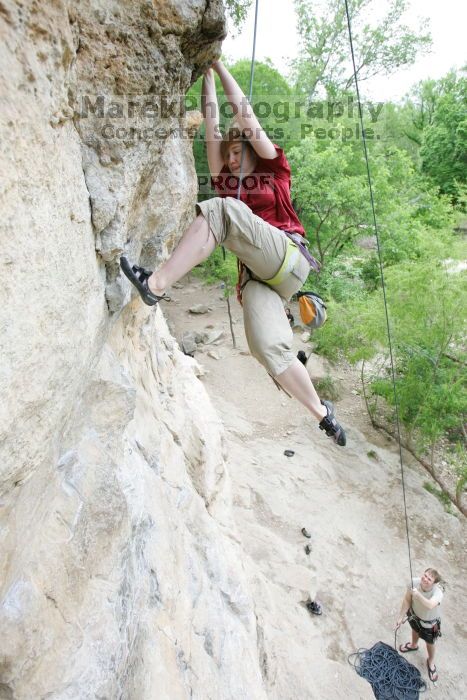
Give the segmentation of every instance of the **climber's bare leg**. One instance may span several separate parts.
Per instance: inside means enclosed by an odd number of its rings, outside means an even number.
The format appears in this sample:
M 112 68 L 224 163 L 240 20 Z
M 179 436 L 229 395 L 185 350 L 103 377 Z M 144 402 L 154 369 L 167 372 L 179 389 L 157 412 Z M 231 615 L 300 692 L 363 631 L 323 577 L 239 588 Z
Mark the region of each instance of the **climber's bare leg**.
M 209 228 L 206 219 L 200 213 L 184 234 L 175 250 L 167 261 L 156 271 L 152 274 L 148 281 L 149 288 L 155 295 L 162 295 L 167 288 L 179 280 L 197 265 L 209 257 L 217 245 L 215 237 Z
M 296 358 L 291 365 L 282 373 L 274 379 L 290 394 L 306 407 L 319 422 L 327 415 L 326 407 L 322 405 L 308 373 L 304 365 Z

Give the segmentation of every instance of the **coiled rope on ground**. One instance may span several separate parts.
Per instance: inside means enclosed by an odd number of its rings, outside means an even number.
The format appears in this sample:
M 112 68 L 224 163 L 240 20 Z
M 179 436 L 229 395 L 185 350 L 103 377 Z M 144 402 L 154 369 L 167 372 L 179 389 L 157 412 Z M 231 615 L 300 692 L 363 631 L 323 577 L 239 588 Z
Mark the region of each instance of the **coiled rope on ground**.
M 428 685 L 422 678 L 419 670 L 399 654 L 394 648 L 382 642 L 378 642 L 369 649 L 360 649 L 348 657 L 349 662 L 360 676 L 370 683 L 377 700 L 418 700 L 420 692 L 426 691 Z

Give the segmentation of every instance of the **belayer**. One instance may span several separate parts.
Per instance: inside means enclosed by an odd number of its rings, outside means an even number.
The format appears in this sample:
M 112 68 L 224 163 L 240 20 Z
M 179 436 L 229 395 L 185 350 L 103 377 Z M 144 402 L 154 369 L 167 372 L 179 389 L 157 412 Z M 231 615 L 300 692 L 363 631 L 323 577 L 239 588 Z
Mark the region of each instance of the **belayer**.
M 427 669 L 430 680 L 435 683 L 438 679 L 438 675 L 434 660 L 436 639 L 441 635 L 440 607 L 443 596 L 443 590 L 440 584 L 441 578 L 439 573 L 434 568 L 427 568 L 421 577 L 412 579 L 412 588 L 407 590 L 402 602 L 400 616 L 396 623 L 396 630 L 402 625 L 406 616 L 412 630 L 412 639 L 399 647 L 399 652 L 406 653 L 418 650 L 418 642 L 420 638 L 425 641 L 427 650 Z
M 293 334 L 283 305 L 302 287 L 316 261 L 311 257 L 304 242 L 305 231 L 292 205 L 290 192 L 291 180 L 290 167 L 282 149 L 272 143 L 260 124 L 240 87 L 221 61 L 213 64 L 233 110 L 238 127 L 230 129 L 222 139 L 219 132 L 218 109 L 213 69 L 209 69 L 204 76 L 202 91 L 203 115 L 205 119 L 208 162 L 213 184 L 218 196 L 197 204 L 197 217 L 184 234 L 170 258 L 153 272 L 130 263 L 126 257 L 121 258 L 121 269 L 138 290 L 145 304 L 154 305 L 164 298 L 164 291 L 205 259 L 221 244 L 236 255 L 240 262 L 239 291 L 243 308 L 245 331 L 250 352 L 282 388 L 304 405 L 318 422 L 320 428 L 340 447 L 346 444 L 345 431 L 336 419 L 331 402 L 320 400 L 306 369 L 292 352 Z

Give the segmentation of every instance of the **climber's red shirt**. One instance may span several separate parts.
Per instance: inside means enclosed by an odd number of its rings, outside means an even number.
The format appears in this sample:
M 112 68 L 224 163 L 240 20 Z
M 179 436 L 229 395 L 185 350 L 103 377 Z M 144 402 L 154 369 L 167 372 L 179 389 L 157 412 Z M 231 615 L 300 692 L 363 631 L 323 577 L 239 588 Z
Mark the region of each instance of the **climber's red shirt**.
M 291 182 L 291 170 L 283 151 L 279 146 L 275 145 L 276 157 L 272 159 L 265 159 L 257 156 L 257 164 L 253 173 L 242 178 L 241 199 L 256 215 L 277 228 L 291 232 L 295 232 L 305 236 L 305 231 L 292 205 L 290 192 Z M 229 171 L 228 167 L 224 166 L 218 176 L 212 178 L 212 184 L 218 196 L 223 197 L 237 197 L 238 183 L 238 178 Z

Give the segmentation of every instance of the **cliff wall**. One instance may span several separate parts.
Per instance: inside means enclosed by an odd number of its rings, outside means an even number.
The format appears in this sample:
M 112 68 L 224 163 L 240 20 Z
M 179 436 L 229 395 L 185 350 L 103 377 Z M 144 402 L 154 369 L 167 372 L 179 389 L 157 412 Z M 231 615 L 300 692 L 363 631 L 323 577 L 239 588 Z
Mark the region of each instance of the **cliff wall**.
M 196 185 L 189 136 L 200 116 L 179 114 L 178 99 L 219 51 L 226 27 L 221 0 L 97 0 L 71 1 L 0 0 L 1 112 L 0 121 L 1 288 L 0 533 L 0 697 L 14 700 L 107 698 L 148 699 L 264 697 L 257 647 L 256 620 L 238 543 L 232 531 L 230 488 L 224 462 L 222 425 L 197 377 L 197 363 L 183 355 L 168 331 L 161 311 L 143 307 L 117 269 L 121 252 L 147 262 L 165 258 L 194 212 Z

